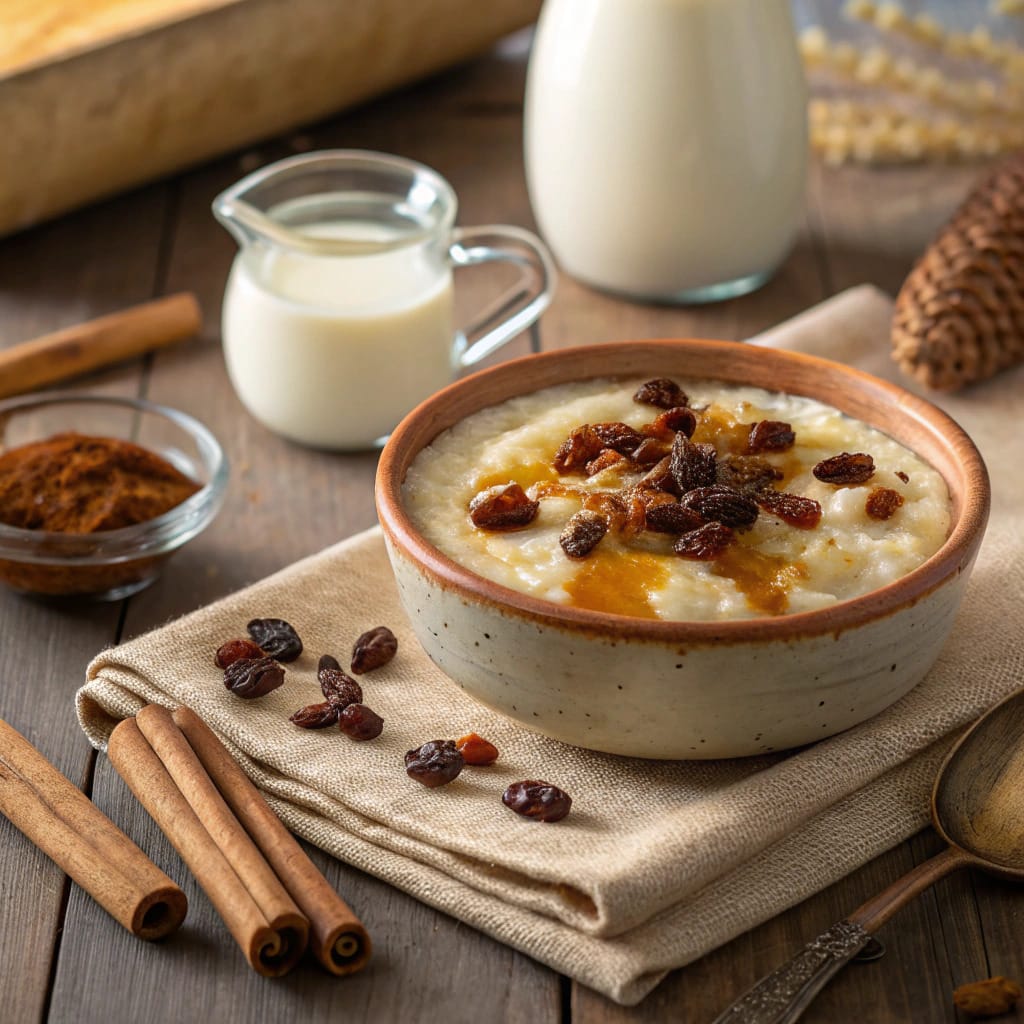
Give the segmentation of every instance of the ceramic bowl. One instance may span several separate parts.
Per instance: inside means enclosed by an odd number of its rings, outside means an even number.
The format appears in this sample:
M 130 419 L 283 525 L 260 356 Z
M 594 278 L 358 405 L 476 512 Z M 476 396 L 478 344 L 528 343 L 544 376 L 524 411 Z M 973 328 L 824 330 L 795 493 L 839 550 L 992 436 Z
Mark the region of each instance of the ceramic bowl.
M 0 450 L 35 442 L 63 432 L 130 440 L 156 453 L 202 485 L 200 490 L 159 517 L 118 529 L 78 534 L 19 528 L 0 522 L 0 582 L 16 591 L 40 597 L 83 600 L 117 600 L 143 589 L 157 578 L 168 556 L 205 529 L 221 508 L 228 478 L 228 462 L 219 444 L 206 427 L 185 413 L 136 398 L 85 394 L 71 391 L 26 396 L 0 402 Z
M 396 429 L 382 452 L 376 485 L 378 510 L 401 599 L 418 638 L 431 659 L 468 694 L 501 713 L 561 741 L 606 752 L 653 758 L 717 758 L 759 754 L 804 744 L 852 727 L 885 709 L 920 681 L 934 662 L 952 626 L 987 521 L 990 497 L 987 472 L 976 447 L 955 422 L 927 401 L 850 367 L 805 355 L 729 342 L 679 340 L 619 343 L 552 352 L 512 361 L 463 379 L 420 405 Z M 733 621 L 657 621 L 563 607 L 495 584 L 458 565 L 422 537 L 402 506 L 401 486 L 410 463 L 440 432 L 482 408 L 547 386 L 586 378 L 675 376 L 747 384 L 817 399 L 885 432 L 929 462 L 945 478 L 952 501 L 951 530 L 940 550 L 912 572 L 872 592 L 817 611 Z

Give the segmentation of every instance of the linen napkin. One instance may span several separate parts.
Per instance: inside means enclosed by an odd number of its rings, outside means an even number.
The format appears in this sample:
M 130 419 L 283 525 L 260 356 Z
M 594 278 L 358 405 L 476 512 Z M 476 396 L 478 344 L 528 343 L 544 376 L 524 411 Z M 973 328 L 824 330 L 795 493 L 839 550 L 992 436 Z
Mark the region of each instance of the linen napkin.
M 419 648 L 401 610 L 378 528 L 364 532 L 206 608 L 96 657 L 76 698 L 80 721 L 91 742 L 102 748 L 114 724 L 147 702 L 191 706 L 215 729 L 291 830 L 331 853 L 627 1005 L 640 1001 L 665 975 L 823 888 L 918 830 L 927 822 L 928 795 L 935 768 L 959 729 L 1024 680 L 1024 659 L 1018 637 L 1024 624 L 1024 489 L 1013 460 L 1020 455 L 1017 426 L 1024 417 L 1024 375 L 1017 370 L 960 396 L 939 400 L 975 439 L 992 470 L 995 497 L 991 522 L 955 629 L 931 674 L 892 708 L 854 729 L 788 755 L 707 762 L 656 762 L 592 753 L 539 736 L 482 708 L 438 671 Z M 344 662 L 355 636 L 378 623 L 389 625 L 399 637 L 399 652 L 392 664 L 363 677 L 365 699 L 387 722 L 382 736 L 370 743 L 353 743 L 336 730 L 305 732 L 286 720 L 293 711 L 322 699 L 315 677 L 318 655 L 333 652 Z M 755 343 L 813 351 L 895 378 L 887 356 L 891 300 L 869 286 L 840 295 L 757 339 Z M 284 686 L 260 701 L 244 702 L 225 691 L 211 654 L 255 616 L 284 617 L 297 627 L 307 646 Z M 427 790 L 404 775 L 403 753 L 429 739 L 458 736 L 474 730 L 497 744 L 502 756 L 491 768 L 469 769 L 443 789 Z M 499 803 L 507 783 L 532 776 L 555 782 L 574 796 L 571 816 L 554 826 L 519 819 Z

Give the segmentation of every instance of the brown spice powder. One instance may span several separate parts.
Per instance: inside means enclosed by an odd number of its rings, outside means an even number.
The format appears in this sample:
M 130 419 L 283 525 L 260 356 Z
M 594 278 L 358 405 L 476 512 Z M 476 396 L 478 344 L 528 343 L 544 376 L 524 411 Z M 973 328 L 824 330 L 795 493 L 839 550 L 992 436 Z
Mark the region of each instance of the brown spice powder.
M 129 441 L 65 433 L 0 453 L 0 522 L 23 529 L 82 534 L 118 529 L 155 518 L 174 507 L 199 490 L 201 486 L 158 455 Z

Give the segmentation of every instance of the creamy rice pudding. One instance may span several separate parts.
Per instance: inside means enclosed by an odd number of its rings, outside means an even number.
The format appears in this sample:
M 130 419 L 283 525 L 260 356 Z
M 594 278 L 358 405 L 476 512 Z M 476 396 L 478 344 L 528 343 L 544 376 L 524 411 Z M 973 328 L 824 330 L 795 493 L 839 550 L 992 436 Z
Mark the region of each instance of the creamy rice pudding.
M 681 379 L 676 382 L 598 379 L 547 388 L 477 412 L 438 436 L 412 463 L 403 486 L 403 501 L 418 529 L 441 551 L 471 570 L 509 588 L 563 605 L 623 615 L 676 620 L 738 619 L 810 611 L 877 589 L 914 569 L 942 546 L 950 525 L 950 499 L 941 475 L 894 439 L 817 401 L 756 388 Z

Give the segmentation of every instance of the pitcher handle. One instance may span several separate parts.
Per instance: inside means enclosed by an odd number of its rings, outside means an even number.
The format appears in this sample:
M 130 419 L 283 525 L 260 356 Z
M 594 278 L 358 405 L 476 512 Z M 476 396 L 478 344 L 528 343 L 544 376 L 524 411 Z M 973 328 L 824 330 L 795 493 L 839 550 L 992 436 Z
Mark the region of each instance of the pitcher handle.
M 448 257 L 455 268 L 466 267 L 490 261 L 497 261 L 515 264 L 523 270 L 520 279 L 459 333 L 456 345 L 456 357 L 460 368 L 470 367 L 491 354 L 534 323 L 549 305 L 553 294 L 555 275 L 554 262 L 544 243 L 529 231 L 508 225 L 488 225 L 454 230 Z

